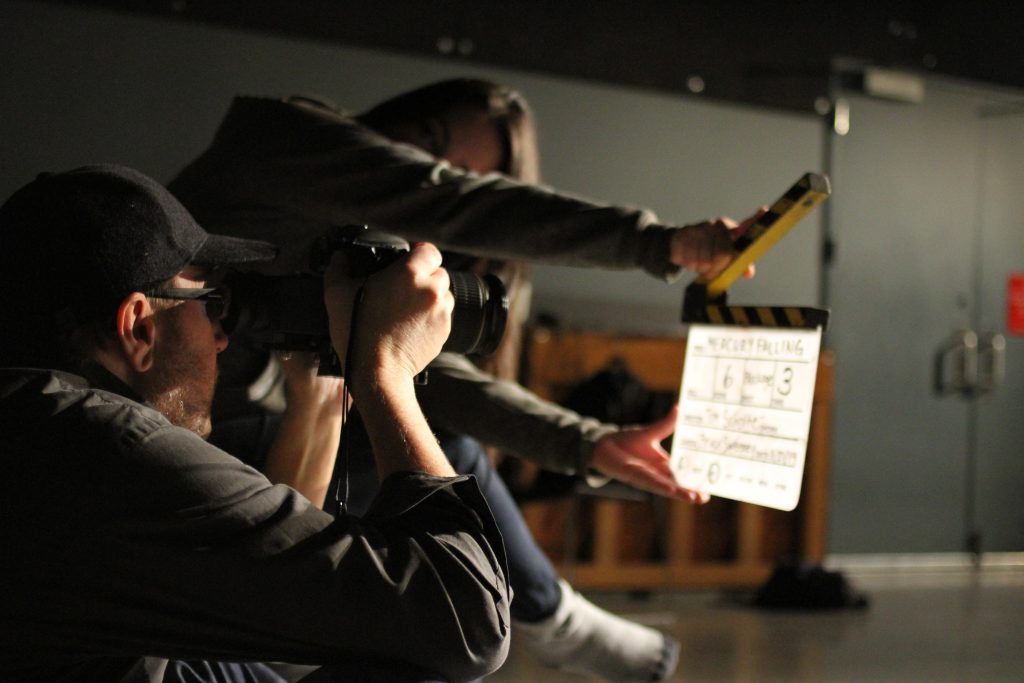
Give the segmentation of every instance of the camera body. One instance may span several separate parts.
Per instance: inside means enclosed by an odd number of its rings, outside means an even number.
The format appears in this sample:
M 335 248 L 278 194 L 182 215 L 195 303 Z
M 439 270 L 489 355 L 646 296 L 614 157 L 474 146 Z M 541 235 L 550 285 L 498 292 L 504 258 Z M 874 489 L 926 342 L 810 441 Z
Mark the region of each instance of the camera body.
M 405 240 L 361 226 L 346 226 L 332 230 L 317 242 L 310 253 L 310 273 L 287 276 L 266 276 L 249 273 L 231 273 L 224 280 L 231 293 L 229 311 L 222 324 L 227 334 L 257 349 L 312 352 L 320 356 L 321 374 L 340 375 L 342 369 L 330 342 L 327 315 L 323 298 L 323 274 L 336 251 L 344 252 L 352 277 L 365 278 L 386 267 L 409 251 L 409 245 Z M 452 292 L 455 299 L 451 333 L 442 350 L 473 355 L 488 355 L 496 349 L 502 338 L 507 320 L 508 303 L 507 294 L 501 281 L 493 275 L 480 276 L 466 271 L 449 271 Z

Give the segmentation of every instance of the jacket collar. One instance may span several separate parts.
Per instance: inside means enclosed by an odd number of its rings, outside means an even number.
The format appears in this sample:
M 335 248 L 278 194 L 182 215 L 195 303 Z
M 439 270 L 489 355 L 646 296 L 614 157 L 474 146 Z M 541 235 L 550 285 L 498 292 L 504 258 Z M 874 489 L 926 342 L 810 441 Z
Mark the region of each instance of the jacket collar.
M 148 402 L 133 389 L 99 363 L 93 362 L 88 364 L 81 372 L 81 376 L 86 380 L 91 387 L 103 390 L 123 396 L 133 401 L 152 407 Z

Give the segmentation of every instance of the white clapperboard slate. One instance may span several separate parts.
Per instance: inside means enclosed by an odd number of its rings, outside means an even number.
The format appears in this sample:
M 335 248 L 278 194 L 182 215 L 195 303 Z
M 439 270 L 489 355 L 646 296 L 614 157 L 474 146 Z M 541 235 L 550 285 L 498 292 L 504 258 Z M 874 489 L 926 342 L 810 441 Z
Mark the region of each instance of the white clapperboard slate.
M 718 496 L 787 511 L 796 508 L 800 495 L 821 340 L 829 315 L 827 310 L 794 306 L 727 306 L 725 290 L 738 276 L 781 238 L 792 226 L 828 196 L 830 189 L 827 177 L 808 172 L 760 218 L 736 244 L 739 254 L 724 272 L 709 281 L 697 280 L 686 289 L 682 321 L 689 324 L 686 353 L 679 397 L 679 411 L 671 452 L 672 469 L 681 486 Z

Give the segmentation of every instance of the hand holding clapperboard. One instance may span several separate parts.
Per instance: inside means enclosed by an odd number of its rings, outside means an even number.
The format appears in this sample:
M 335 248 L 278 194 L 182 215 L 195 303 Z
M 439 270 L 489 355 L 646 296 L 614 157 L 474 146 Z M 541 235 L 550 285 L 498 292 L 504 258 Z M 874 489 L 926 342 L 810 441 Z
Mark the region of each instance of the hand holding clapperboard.
M 725 289 L 812 209 L 829 197 L 829 180 L 823 175 L 807 173 L 736 241 L 738 255 L 722 273 L 709 280 L 697 279 L 686 288 L 682 322 L 690 324 L 679 401 L 679 412 L 671 453 L 672 469 L 680 485 L 717 496 L 784 510 L 793 510 L 799 501 L 821 338 L 830 312 L 809 307 L 727 306 Z

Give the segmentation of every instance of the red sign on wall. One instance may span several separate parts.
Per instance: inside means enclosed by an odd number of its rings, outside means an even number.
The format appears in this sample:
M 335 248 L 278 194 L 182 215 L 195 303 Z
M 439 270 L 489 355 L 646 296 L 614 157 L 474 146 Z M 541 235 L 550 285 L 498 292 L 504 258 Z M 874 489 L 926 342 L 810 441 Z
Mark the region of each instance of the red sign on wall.
M 1024 335 L 1024 273 L 1013 273 L 1008 277 L 1007 302 L 1007 329 L 1010 334 L 1019 335 Z

